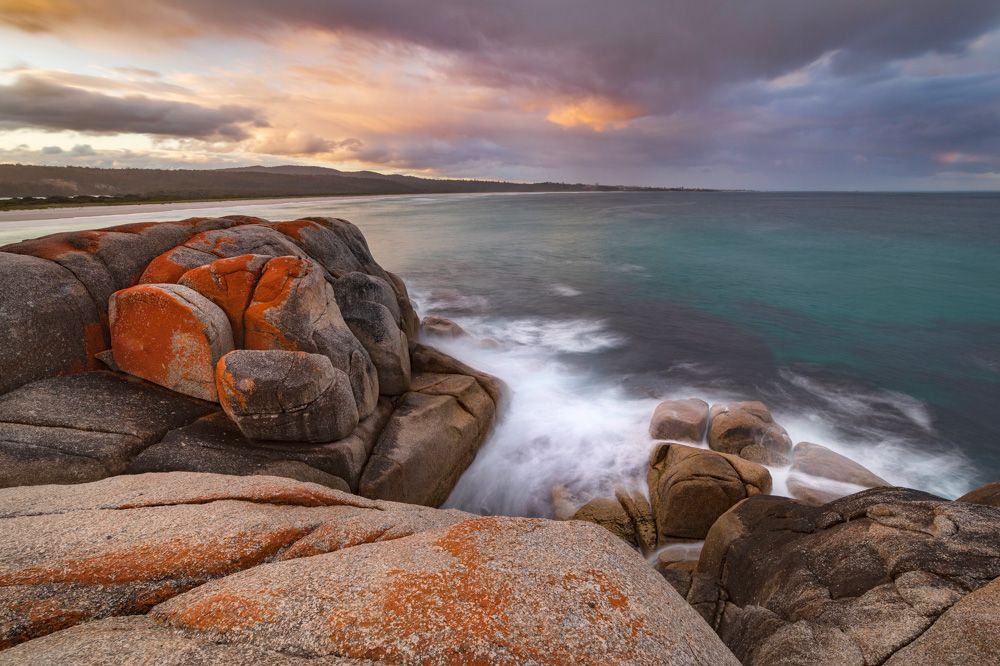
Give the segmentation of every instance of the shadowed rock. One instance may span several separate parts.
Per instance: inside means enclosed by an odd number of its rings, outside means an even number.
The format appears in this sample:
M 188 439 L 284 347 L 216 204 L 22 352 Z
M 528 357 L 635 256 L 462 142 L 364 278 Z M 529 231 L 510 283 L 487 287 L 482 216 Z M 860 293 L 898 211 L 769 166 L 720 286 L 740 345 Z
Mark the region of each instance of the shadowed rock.
M 735 456 L 677 444 L 659 444 L 651 452 L 647 481 L 660 544 L 672 539 L 703 539 L 719 516 L 747 497 L 769 492 L 771 487 L 770 473 L 762 466 Z
M 212 404 L 181 395 L 140 380 L 104 371 L 96 371 L 77 375 L 39 380 L 0 397 L 0 487 L 54 483 L 74 483 L 92 481 L 123 472 L 132 457 L 163 436 L 168 430 L 182 426 L 213 410 Z
M 722 516 L 709 531 L 697 570 L 712 577 L 718 589 L 714 624 L 723 640 L 745 664 L 804 663 L 881 663 L 898 653 L 897 663 L 921 663 L 906 660 L 904 646 L 921 643 L 928 650 L 931 639 L 919 640 L 956 602 L 1000 576 L 1000 508 L 948 501 L 921 492 L 892 488 L 874 488 L 816 508 L 787 499 L 763 496 L 747 499 Z M 989 633 L 992 620 L 982 618 L 976 622 L 976 637 Z M 977 649 L 993 646 L 992 657 L 977 664 L 996 661 L 995 641 L 979 641 Z M 940 627 L 943 636 L 951 634 L 947 622 Z M 992 592 L 981 597 L 985 605 Z
M 344 372 L 333 367 L 328 356 L 278 350 L 237 350 L 227 354 L 218 362 L 217 375 L 220 404 L 225 412 L 237 425 L 244 435 L 251 439 L 302 442 L 326 442 L 340 439 L 350 434 L 359 423 L 358 413 L 349 378 Z
M 215 382 L 215 365 L 222 356 L 233 349 L 232 331 L 226 316 L 218 306 L 191 289 L 175 284 L 141 285 L 117 292 L 111 298 L 109 312 L 112 351 L 116 365 L 123 371 L 181 393 L 214 402 L 218 397 Z

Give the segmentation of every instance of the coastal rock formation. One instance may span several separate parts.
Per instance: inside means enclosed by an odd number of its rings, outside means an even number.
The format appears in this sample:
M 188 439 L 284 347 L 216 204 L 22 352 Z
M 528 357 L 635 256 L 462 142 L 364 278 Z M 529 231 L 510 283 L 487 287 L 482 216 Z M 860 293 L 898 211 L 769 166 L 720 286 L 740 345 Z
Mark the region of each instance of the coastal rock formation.
M 238 663 L 276 657 L 279 664 L 314 658 L 340 664 L 344 658 L 395 663 L 503 663 L 544 662 L 725 665 L 737 663 L 715 634 L 639 556 L 602 529 L 576 522 L 474 517 L 467 514 L 368 500 L 288 479 L 175 473 L 119 477 L 85 485 L 19 488 L 0 491 L 0 647 L 0 663 L 176 663 L 180 657 Z
M 232 330 L 224 312 L 216 305 L 190 288 L 174 284 L 146 284 L 113 293 L 110 301 L 109 320 L 113 357 L 117 367 L 122 371 L 184 394 L 210 401 L 218 400 L 215 378 L 215 366 L 222 356 L 233 350 Z
M 985 587 L 1000 576 L 1000 509 L 983 505 L 948 501 L 917 491 L 893 488 L 876 488 L 849 496 L 816 508 L 787 499 L 767 496 L 751 497 L 722 516 L 709 531 L 698 565 L 698 602 L 711 610 L 705 613 L 723 640 L 744 664 L 970 663 L 958 659 L 935 662 L 940 646 L 958 643 L 957 623 L 967 620 L 970 644 L 955 651 L 978 655 L 976 663 L 993 663 L 1000 659 L 1000 643 L 996 639 L 996 615 L 975 615 L 975 609 L 995 607 L 996 587 Z
M 771 476 L 766 468 L 736 456 L 678 444 L 660 444 L 653 449 L 649 463 L 648 486 L 660 544 L 672 539 L 703 539 L 718 518 L 741 500 L 771 491 Z
M 86 373 L 39 380 L 0 396 L 0 487 L 55 483 L 80 483 L 123 473 L 132 458 L 147 447 L 163 438 L 167 432 L 191 422 L 214 410 L 212 405 L 135 378 L 104 371 Z
M 734 454 L 751 461 L 771 465 L 784 465 L 788 463 L 788 455 L 792 447 L 791 441 L 783 428 L 775 423 L 768 408 L 762 403 L 754 401 L 733 403 L 728 405 L 714 405 L 711 410 L 708 442 L 711 449 L 720 452 Z
M 891 485 L 858 463 L 823 446 L 807 442 L 801 442 L 795 446 L 792 452 L 791 471 L 824 478 L 868 488 Z
M 1000 507 L 1000 482 L 993 482 L 973 490 L 958 498 L 956 501 L 974 503 Z
M 421 333 L 426 336 L 432 336 L 448 338 L 456 338 L 469 335 L 460 325 L 453 321 L 443 317 L 428 315 L 421 320 Z
M 329 442 L 348 436 L 359 423 L 359 415 L 349 378 L 343 371 L 334 368 L 328 357 L 320 354 L 274 350 L 267 351 L 237 350 L 227 354 L 218 363 L 217 377 L 220 402 L 223 410 L 249 439 L 301 442 Z
M 571 515 L 563 518 L 591 522 L 603 527 L 627 543 L 639 549 L 644 555 L 652 552 L 657 546 L 656 525 L 649 502 L 641 492 L 628 492 L 623 489 L 617 489 L 614 498 L 601 497 L 593 499 L 582 506 Z
M 0 272 L 7 285 L 0 299 L 0 315 L 13 340 L 0 351 L 0 398 L 7 406 L 0 424 L 0 485 L 88 481 L 124 472 L 203 471 L 250 475 L 273 474 L 358 491 L 367 467 L 366 489 L 378 496 L 411 497 L 432 505 L 443 501 L 493 426 L 502 392 L 500 381 L 416 342 L 420 324 L 401 279 L 377 265 L 358 227 L 334 217 L 272 222 L 253 217 L 234 216 L 125 225 L 102 230 L 59 234 L 0 248 Z M 313 362 L 261 362 L 271 354 L 298 359 L 294 352 L 322 355 L 333 368 Z M 102 422 L 72 418 L 75 404 L 89 405 Z M 238 349 L 229 377 L 218 373 L 220 357 Z M 343 394 L 345 374 L 351 399 Z
M 709 405 L 703 400 L 693 398 L 684 400 L 668 400 L 660 403 L 656 408 L 650 422 L 649 429 L 650 436 L 655 439 L 674 440 L 682 440 L 696 442 L 701 442 L 705 435 L 709 417 Z

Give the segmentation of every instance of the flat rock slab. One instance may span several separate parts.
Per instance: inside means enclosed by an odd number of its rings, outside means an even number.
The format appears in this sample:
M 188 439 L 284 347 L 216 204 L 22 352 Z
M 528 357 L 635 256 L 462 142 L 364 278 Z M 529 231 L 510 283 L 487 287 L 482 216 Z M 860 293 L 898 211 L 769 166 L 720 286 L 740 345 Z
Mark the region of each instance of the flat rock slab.
M 256 441 L 246 438 L 229 418 L 221 412 L 210 414 L 188 425 L 169 432 L 161 441 L 147 448 L 130 463 L 127 473 L 182 471 L 240 475 L 262 474 L 287 477 L 339 488 L 342 479 L 351 490 L 356 490 L 364 467 L 379 435 L 393 411 L 393 402 L 383 398 L 378 403 L 372 415 L 362 421 L 347 438 L 322 444 Z
M 82 374 L 38 380 L 0 397 L 0 487 L 37 484 L 91 481 L 123 472 L 133 456 L 161 438 L 170 430 L 190 423 L 215 409 L 212 404 L 169 391 L 148 382 L 105 371 L 95 371 Z

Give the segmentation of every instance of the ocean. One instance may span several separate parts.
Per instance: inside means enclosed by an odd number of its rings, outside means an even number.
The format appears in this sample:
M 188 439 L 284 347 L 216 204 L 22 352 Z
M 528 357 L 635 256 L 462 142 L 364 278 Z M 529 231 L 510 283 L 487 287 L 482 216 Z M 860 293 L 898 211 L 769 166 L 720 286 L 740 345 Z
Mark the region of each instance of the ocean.
M 651 440 L 645 430 L 655 405 L 664 398 L 700 397 L 709 401 L 764 400 L 795 441 L 822 443 L 861 462 L 887 480 L 952 498 L 1000 476 L 1000 360 L 1000 194 L 615 192 L 591 193 L 394 196 L 246 206 L 236 202 L 212 209 L 104 216 L 0 225 L 2 243 L 64 229 L 96 228 L 131 221 L 242 213 L 279 220 L 321 214 L 347 218 L 361 226 L 378 261 L 404 277 L 421 315 L 437 314 L 454 319 L 472 334 L 472 338 L 433 342 L 444 350 L 507 381 L 512 393 L 502 419 L 447 503 L 480 514 L 549 515 L 552 487 L 562 485 L 581 499 L 610 492 L 616 485 L 642 487 Z M 783 492 L 783 470 L 773 470 L 777 492 Z

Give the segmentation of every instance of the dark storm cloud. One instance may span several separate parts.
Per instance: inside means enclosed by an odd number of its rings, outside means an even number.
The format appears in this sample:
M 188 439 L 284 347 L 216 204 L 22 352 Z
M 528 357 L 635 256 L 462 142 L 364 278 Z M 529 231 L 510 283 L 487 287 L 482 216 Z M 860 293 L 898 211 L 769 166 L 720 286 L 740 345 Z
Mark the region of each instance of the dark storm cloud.
M 240 106 L 204 107 L 195 104 L 151 98 L 139 95 L 115 97 L 22 75 L 14 83 L 0 87 L 0 126 L 15 127 L 28 127 L 96 133 L 136 133 L 205 139 L 240 140 L 249 137 L 245 125 L 266 126 L 263 117 L 255 110 Z

